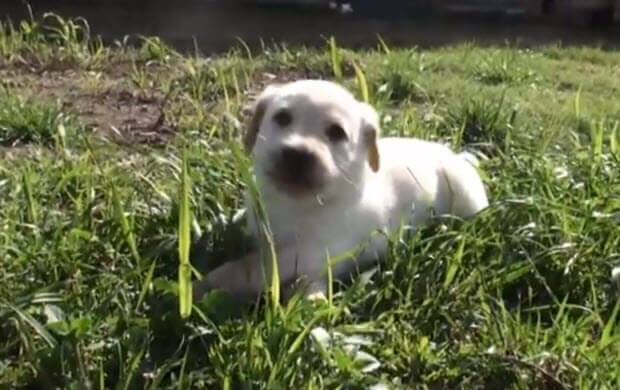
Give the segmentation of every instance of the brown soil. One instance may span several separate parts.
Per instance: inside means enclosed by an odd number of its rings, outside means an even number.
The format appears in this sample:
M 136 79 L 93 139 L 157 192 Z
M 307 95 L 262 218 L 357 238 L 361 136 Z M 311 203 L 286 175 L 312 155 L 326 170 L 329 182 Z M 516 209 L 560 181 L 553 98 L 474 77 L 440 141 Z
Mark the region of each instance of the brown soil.
M 65 110 L 75 114 L 81 123 L 104 137 L 120 142 L 125 142 L 133 144 L 142 143 L 153 145 L 164 145 L 175 132 L 171 125 L 167 122 L 164 113 L 165 98 L 160 91 L 148 90 L 139 91 L 128 83 L 128 73 L 131 68 L 128 64 L 119 63 L 104 71 L 89 71 L 73 69 L 57 70 L 40 70 L 28 68 L 24 66 L 8 66 L 0 67 L 0 79 L 2 84 L 19 91 L 22 96 L 58 105 Z

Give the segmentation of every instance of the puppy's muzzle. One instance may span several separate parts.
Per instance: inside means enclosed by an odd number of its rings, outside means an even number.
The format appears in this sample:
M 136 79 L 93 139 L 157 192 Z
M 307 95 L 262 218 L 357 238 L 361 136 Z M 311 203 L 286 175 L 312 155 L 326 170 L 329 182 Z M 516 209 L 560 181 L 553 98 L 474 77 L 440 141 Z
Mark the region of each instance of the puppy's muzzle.
M 286 192 L 296 194 L 301 193 L 315 189 L 321 185 L 321 178 L 322 166 L 319 159 L 316 154 L 309 150 L 302 147 L 283 146 L 274 157 L 274 168 L 271 176 L 279 187 Z
M 281 163 L 287 166 L 287 170 L 294 174 L 304 174 L 313 170 L 317 162 L 316 156 L 310 151 L 299 148 L 284 146 L 281 151 Z

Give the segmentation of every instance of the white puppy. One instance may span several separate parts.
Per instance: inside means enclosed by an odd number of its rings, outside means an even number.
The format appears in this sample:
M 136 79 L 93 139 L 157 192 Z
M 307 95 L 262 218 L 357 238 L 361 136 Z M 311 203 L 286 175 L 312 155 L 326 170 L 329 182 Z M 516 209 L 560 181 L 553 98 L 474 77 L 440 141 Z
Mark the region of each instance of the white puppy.
M 331 82 L 315 80 L 302 80 L 286 84 L 268 87 L 258 98 L 245 140 L 245 146 L 252 155 L 256 180 L 275 245 L 280 281 L 289 282 L 301 276 L 309 280 L 305 294 L 319 296 L 327 290 L 326 259 L 337 257 L 363 247 L 355 253 L 355 260 L 362 265 L 380 257 L 387 248 L 386 234 L 371 234 L 377 231 L 389 234 L 399 230 L 403 223 L 416 227 L 426 222 L 432 213 L 471 217 L 489 204 L 479 175 L 466 154 L 456 154 L 443 145 L 415 139 L 391 138 L 379 139 L 380 130 L 376 111 L 369 105 L 358 101 L 345 89 Z M 261 261 L 260 253 L 251 253 L 242 259 L 227 263 L 208 274 L 198 287 L 199 291 L 214 288 L 238 294 L 255 295 L 263 290 L 265 280 L 270 280 L 269 261 Z M 260 225 L 255 217 L 256 204 L 246 196 L 249 226 L 256 239 L 261 237 Z M 343 261 L 333 267 L 334 276 L 344 276 L 354 261 Z

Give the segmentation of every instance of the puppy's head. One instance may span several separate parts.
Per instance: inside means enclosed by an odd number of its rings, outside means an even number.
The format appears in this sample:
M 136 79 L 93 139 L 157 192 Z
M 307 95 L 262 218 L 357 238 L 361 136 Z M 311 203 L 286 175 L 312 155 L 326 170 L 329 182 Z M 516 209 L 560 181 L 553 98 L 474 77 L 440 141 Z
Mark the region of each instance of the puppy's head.
M 348 193 L 357 186 L 368 168 L 376 172 L 379 168 L 377 141 L 379 130 L 377 114 L 370 105 L 357 101 L 347 90 L 331 82 L 315 80 L 303 80 L 281 85 L 273 85 L 266 88 L 257 100 L 252 118 L 244 140 L 246 149 L 253 155 L 256 177 L 272 185 L 278 190 L 294 197 L 320 196 L 324 199 L 344 192 Z

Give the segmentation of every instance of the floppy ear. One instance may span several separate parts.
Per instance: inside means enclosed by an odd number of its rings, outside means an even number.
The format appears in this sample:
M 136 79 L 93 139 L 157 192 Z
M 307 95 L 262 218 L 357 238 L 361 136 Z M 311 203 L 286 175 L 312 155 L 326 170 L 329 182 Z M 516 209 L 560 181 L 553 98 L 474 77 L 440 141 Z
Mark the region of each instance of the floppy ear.
M 373 107 L 366 103 L 359 103 L 362 117 L 362 124 L 361 135 L 367 149 L 367 159 L 371 169 L 375 172 L 379 171 L 380 163 L 380 159 L 377 145 L 377 141 L 380 135 L 380 129 L 378 115 Z
M 280 84 L 273 84 L 266 87 L 262 93 L 258 97 L 254 105 L 252 115 L 243 139 L 243 143 L 245 148 L 248 153 L 251 153 L 257 138 L 261 123 L 267 107 L 273 98 L 277 89 L 279 88 Z

